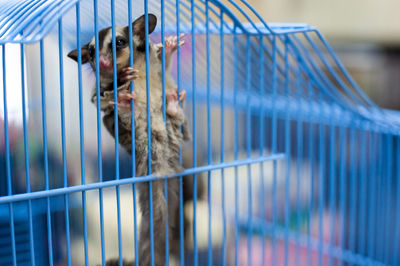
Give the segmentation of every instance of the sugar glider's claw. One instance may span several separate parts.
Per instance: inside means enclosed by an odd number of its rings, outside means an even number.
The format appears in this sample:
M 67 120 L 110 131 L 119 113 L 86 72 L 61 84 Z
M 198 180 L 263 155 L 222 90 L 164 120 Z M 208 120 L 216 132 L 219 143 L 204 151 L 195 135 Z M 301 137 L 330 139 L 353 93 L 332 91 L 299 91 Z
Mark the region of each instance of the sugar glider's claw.
M 186 91 L 185 90 L 181 90 L 181 92 L 179 94 L 179 101 L 184 101 L 186 98 Z
M 135 91 L 129 92 L 131 91 L 127 91 L 125 92 L 121 92 L 119 93 L 119 97 L 122 97 L 126 99 L 134 99 L 134 101 L 137 97 L 137 95 Z
M 123 82 L 129 82 L 134 80 L 138 78 L 138 76 L 137 74 L 139 71 L 135 69 L 130 67 L 123 68 L 120 74 L 120 80 Z
M 181 33 L 179 38 L 180 38 L 179 46 L 181 46 L 185 44 L 185 40 L 182 39 L 186 36 L 185 35 L 183 32 L 182 35 Z
M 138 78 L 138 75 L 125 75 L 127 76 L 122 76 L 121 79 L 122 82 L 129 82 L 133 81 Z
M 132 91 L 129 95 L 130 98 L 135 100 L 137 97 L 137 93 L 134 91 Z
M 118 108 L 119 109 L 127 111 L 130 109 L 130 103 L 128 102 L 122 101 L 121 103 L 117 103 L 113 101 L 110 101 L 109 104 L 113 106 L 116 104 Z
M 121 72 L 121 73 L 125 73 L 129 74 L 133 73 L 137 73 L 140 71 L 131 67 L 126 67 L 122 69 Z

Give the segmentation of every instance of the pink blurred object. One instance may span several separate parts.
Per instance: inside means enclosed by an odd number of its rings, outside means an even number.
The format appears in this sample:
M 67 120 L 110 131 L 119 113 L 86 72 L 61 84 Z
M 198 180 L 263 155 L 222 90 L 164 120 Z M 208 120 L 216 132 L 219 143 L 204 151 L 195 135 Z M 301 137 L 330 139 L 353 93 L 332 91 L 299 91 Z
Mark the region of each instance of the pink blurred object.
M 313 249 L 309 250 L 307 246 L 295 244 L 293 241 L 288 243 L 288 265 L 292 265 L 309 266 L 318 264 L 318 250 Z M 323 236 L 322 236 L 325 247 L 332 242 L 335 246 L 340 240 L 340 232 L 339 224 L 340 216 L 336 215 L 333 221 L 333 234 L 331 231 L 331 216 L 332 212 L 325 211 L 323 217 Z M 262 245 L 261 238 L 254 234 L 252 240 L 251 263 L 255 266 L 262 265 Z M 247 235 L 243 235 L 239 240 L 239 244 L 238 265 L 248 265 L 248 240 Z M 276 266 L 285 265 L 285 243 L 282 239 L 277 239 L 276 244 Z M 273 252 L 273 248 L 270 236 L 265 238 L 264 261 L 264 265 L 272 266 Z M 319 239 L 318 232 L 319 234 L 319 218 L 317 214 L 311 218 L 311 237 L 315 240 Z M 323 253 L 322 258 L 322 265 L 328 265 L 329 256 Z M 333 265 L 335 265 L 337 259 L 332 259 Z

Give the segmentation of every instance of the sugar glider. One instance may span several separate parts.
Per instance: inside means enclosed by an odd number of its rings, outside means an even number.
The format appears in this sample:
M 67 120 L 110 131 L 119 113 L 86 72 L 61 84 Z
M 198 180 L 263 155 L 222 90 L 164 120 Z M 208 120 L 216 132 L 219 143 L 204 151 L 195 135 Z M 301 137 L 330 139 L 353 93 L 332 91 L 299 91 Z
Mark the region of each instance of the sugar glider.
M 146 62 L 145 19 L 144 15 L 133 22 L 132 26 L 133 32 L 129 33 L 129 27 L 116 26 L 116 54 L 118 103 L 110 105 L 110 100 L 113 100 L 113 81 L 112 40 L 111 27 L 99 31 L 99 48 L 100 96 L 101 108 L 104 112 L 103 122 L 108 131 L 114 136 L 114 106 L 118 106 L 118 115 L 119 143 L 131 154 L 131 127 L 130 98 L 135 98 L 135 138 L 136 176 L 148 175 L 147 95 L 146 86 Z M 172 38 L 161 47 L 149 41 L 149 75 L 151 134 L 151 166 L 152 174 L 160 177 L 179 172 L 183 170 L 179 163 L 179 151 L 183 138 L 188 138 L 188 130 L 179 131 L 180 126 L 187 126 L 185 116 L 177 100 L 176 86 L 169 72 L 171 56 L 177 45 Z M 152 189 L 154 232 L 154 265 L 165 265 L 165 238 L 166 234 L 165 225 L 168 216 L 170 250 L 171 254 L 177 254 L 179 245 L 173 244 L 179 237 L 179 225 L 178 214 L 179 200 L 178 196 L 179 188 L 178 178 L 168 180 L 168 208 L 164 194 L 164 180 L 157 180 L 152 183 Z M 139 203 L 142 215 L 139 236 L 139 265 L 151 265 L 150 242 L 149 201 L 149 183 L 138 183 L 139 197 Z M 166 124 L 163 119 L 162 108 L 162 72 L 160 56 L 161 49 L 165 49 L 167 71 L 166 79 L 167 117 Z M 82 63 L 90 63 L 92 69 L 96 72 L 95 53 L 95 38 L 81 48 Z M 148 13 L 148 32 L 152 34 L 157 22 L 156 16 Z M 129 67 L 130 50 L 129 45 L 129 34 L 133 34 L 133 47 L 132 51 L 135 69 Z M 68 53 L 69 57 L 77 61 L 77 49 Z M 134 94 L 130 93 L 130 81 L 134 81 Z M 96 91 L 94 87 L 92 101 L 96 103 Z M 178 95 L 183 100 L 184 94 Z

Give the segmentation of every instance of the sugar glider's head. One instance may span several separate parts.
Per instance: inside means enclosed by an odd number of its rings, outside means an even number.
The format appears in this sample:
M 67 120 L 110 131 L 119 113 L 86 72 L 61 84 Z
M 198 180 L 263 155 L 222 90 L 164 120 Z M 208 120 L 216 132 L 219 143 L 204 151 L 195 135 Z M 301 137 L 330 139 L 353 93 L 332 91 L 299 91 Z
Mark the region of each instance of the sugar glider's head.
M 101 76 L 106 77 L 112 77 L 113 71 L 112 27 L 108 27 L 99 31 L 99 67 Z M 130 53 L 129 44 L 129 26 L 116 26 L 115 30 L 116 52 L 117 73 L 123 68 L 129 66 Z M 143 15 L 132 23 L 132 48 L 134 62 L 136 58 L 142 58 L 145 53 L 145 16 Z M 89 42 L 81 47 L 82 64 L 89 63 L 95 72 L 96 70 L 95 47 L 95 37 Z M 149 34 L 153 32 L 157 24 L 157 20 L 156 16 L 152 14 L 148 14 L 148 32 Z M 78 62 L 78 50 L 73 50 L 67 56 Z

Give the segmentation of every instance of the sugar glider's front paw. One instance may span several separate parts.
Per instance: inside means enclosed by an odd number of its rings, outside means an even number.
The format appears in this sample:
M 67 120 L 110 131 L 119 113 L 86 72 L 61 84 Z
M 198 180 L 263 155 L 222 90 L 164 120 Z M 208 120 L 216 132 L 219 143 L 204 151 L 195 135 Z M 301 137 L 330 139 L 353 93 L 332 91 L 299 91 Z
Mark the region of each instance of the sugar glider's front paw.
M 177 36 L 169 36 L 165 38 L 165 45 L 161 44 L 162 43 L 155 45 L 159 48 L 157 52 L 160 59 L 161 59 L 162 54 L 162 50 L 164 47 L 165 51 L 165 55 L 166 57 L 169 56 L 176 51 L 178 46 L 182 46 L 185 42 L 183 39 L 185 36 L 186 35 L 182 33 L 181 35 L 180 33 L 180 40 L 178 45 L 178 40 Z
M 137 77 L 138 79 L 138 74 L 137 74 L 139 71 L 131 67 L 126 67 L 121 70 L 119 80 L 124 83 L 134 81 Z
M 186 91 L 185 90 L 181 90 L 181 92 L 179 94 L 179 101 L 184 102 L 186 98 Z
M 101 97 L 100 95 L 100 109 L 104 111 L 109 105 L 109 101 L 113 98 L 112 92 L 112 90 L 110 94 L 110 92 L 106 91 L 106 93 L 105 91 Z M 92 103 L 97 106 L 97 96 L 95 93 L 92 97 Z
M 108 104 L 108 105 L 115 106 L 115 104 L 117 105 L 119 110 L 126 112 L 130 112 L 131 108 L 131 99 L 136 100 L 137 96 L 137 94 L 133 91 L 134 92 L 126 91 L 120 91 L 118 94 L 118 102 L 109 101 Z M 136 101 L 134 101 L 134 105 L 135 119 L 137 119 L 139 115 L 139 114 L 137 106 Z

